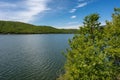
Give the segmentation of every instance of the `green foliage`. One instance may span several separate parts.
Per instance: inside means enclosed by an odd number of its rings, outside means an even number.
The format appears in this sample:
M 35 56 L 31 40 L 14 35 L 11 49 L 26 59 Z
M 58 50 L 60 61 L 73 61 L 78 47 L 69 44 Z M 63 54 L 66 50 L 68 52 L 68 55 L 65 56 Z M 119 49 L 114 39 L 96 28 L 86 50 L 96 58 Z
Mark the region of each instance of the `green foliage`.
M 116 75 L 120 76 L 120 13 L 120 8 L 115 8 L 114 11 L 115 11 L 113 15 L 112 16 L 112 21 L 111 22 L 107 22 L 107 26 L 105 28 L 105 36 L 108 40 L 107 41 L 107 45 L 110 47 L 106 49 L 108 53 L 112 54 L 110 55 L 112 60 L 114 61 L 114 65 L 116 65 L 116 67 L 117 71 L 116 69 L 117 74 Z M 120 77 L 119 78 L 118 80 L 120 80 Z
M 100 19 L 99 14 L 92 14 L 90 15 L 89 15 L 84 18 L 84 22 L 83 22 L 85 27 L 93 27 L 94 28 L 99 26 L 100 24 L 99 20 L 98 22 L 99 17 Z
M 37 26 L 25 23 L 18 22 L 6 21 L 0 21 L 0 33 L 5 34 L 9 34 L 7 33 L 12 34 L 41 34 L 46 33 L 44 34 L 49 33 L 77 33 L 77 29 L 57 29 L 50 26 Z
M 120 74 L 120 17 L 119 10 L 117 9 L 115 9 L 115 13 L 113 15 L 113 19 L 111 22 L 107 22 L 107 24 L 105 28 L 103 28 L 99 26 L 100 24 L 98 20 L 99 19 L 99 15 L 97 14 L 92 14 L 88 16 L 85 17 L 84 22 L 84 27 L 81 27 L 80 30 L 80 34 L 74 36 L 72 40 L 69 41 L 70 49 L 68 49 L 67 54 L 66 56 L 67 60 L 65 67 L 65 74 L 61 76 L 60 77 L 58 80 L 119 80 L 118 77 Z

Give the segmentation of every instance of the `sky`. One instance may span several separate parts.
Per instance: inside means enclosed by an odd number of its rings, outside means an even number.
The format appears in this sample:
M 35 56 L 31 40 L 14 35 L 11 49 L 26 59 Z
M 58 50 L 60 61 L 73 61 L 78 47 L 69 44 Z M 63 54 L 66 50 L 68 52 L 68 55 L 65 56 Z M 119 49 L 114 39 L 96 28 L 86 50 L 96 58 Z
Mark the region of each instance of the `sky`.
M 45 25 L 52 26 L 58 28 L 64 28 L 66 29 L 71 28 L 73 29 L 78 28 L 83 25 L 83 21 L 84 17 L 90 14 L 94 13 L 98 13 L 100 15 L 100 19 L 99 21 L 104 25 L 106 20 L 111 20 L 111 16 L 114 11 L 115 6 L 116 7 L 120 7 L 120 0 L 0 0 L 0 20 L 11 21 L 16 21 L 33 24 L 36 25 Z

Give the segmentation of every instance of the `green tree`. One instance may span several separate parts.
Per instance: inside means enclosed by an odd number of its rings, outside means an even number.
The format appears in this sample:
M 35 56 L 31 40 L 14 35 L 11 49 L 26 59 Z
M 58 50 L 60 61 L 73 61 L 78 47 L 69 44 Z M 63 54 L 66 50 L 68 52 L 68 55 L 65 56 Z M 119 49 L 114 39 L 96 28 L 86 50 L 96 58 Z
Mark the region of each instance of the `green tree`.
M 81 30 L 83 34 L 83 31 L 84 31 L 84 34 L 91 34 L 91 37 L 93 39 L 94 42 L 94 38 L 95 37 L 94 35 L 96 30 L 96 27 L 98 29 L 98 27 L 100 26 L 100 22 L 98 21 L 100 17 L 99 14 L 92 14 L 85 17 L 84 20 L 83 24 L 84 24 L 84 29 L 81 28 Z M 86 32 L 88 32 L 86 33 Z M 85 30 L 85 31 L 84 30 Z
M 107 22 L 107 24 L 105 28 L 105 36 L 107 39 L 107 45 L 109 46 L 106 50 L 110 55 L 111 53 L 110 58 L 112 61 L 113 59 L 113 62 L 116 67 L 115 69 L 116 69 L 117 74 L 115 75 L 118 75 L 119 80 L 120 80 L 120 8 L 115 8 L 114 11 L 115 11 L 112 16 L 112 21 L 111 22 Z
M 99 19 L 99 15 L 97 14 L 92 14 L 90 15 L 85 17 L 84 22 L 84 27 L 81 27 L 80 30 L 80 34 L 73 37 L 73 39 L 69 41 L 70 47 L 70 48 L 67 52 L 67 56 L 66 54 L 67 61 L 65 67 L 65 74 L 58 79 L 61 80 L 117 80 L 117 75 L 119 72 L 119 66 L 115 64 L 116 56 L 117 56 L 119 56 L 120 52 L 119 52 L 120 50 L 119 45 L 117 45 L 116 41 L 120 43 L 117 35 L 116 39 L 117 37 L 117 40 L 112 42 L 114 36 L 112 36 L 110 32 L 106 26 L 106 28 L 105 30 L 101 30 L 99 24 L 100 26 Z M 112 29 L 113 26 L 113 23 L 110 22 L 109 25 Z M 119 48 L 113 48 L 113 45 L 117 46 Z M 112 54 L 118 53 L 115 55 Z M 115 32 L 117 32 L 116 29 Z M 114 18 L 113 19 L 114 21 Z

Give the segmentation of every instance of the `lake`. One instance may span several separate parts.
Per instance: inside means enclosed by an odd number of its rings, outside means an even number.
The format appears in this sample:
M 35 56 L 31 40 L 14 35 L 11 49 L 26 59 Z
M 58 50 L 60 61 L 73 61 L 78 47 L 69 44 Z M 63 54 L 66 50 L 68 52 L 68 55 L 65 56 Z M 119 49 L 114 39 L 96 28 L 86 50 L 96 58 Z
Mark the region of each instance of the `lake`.
M 65 62 L 65 58 L 62 54 L 63 51 L 64 53 L 69 46 L 68 43 L 68 39 L 72 38 L 73 36 L 73 34 L 34 34 L 32 35 L 0 35 L 0 80 L 56 80 L 56 79 L 60 73 L 62 68 L 63 68 Z

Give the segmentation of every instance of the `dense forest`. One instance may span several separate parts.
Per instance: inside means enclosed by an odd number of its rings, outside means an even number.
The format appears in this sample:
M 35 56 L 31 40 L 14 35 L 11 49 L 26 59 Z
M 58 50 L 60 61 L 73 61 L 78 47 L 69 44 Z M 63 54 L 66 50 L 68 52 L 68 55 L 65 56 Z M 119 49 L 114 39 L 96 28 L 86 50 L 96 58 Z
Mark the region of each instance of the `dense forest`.
M 112 15 L 112 21 L 106 21 L 106 26 L 101 28 L 100 25 L 99 18 L 100 18 L 99 14 L 91 14 L 85 17 L 83 22 L 84 26 L 80 28 L 79 34 L 75 35 L 72 40 L 69 41 L 70 49 L 67 49 L 67 53 L 66 56 L 67 60 L 65 66 L 65 73 L 58 78 L 58 80 L 120 80 L 120 8 L 116 8 L 115 7 L 114 12 Z
M 76 33 L 79 31 L 76 29 L 57 29 L 53 27 L 49 26 L 37 26 L 30 24 L 20 22 L 6 21 L 0 21 L 0 33 L 3 34 L 41 34 L 56 33 Z

